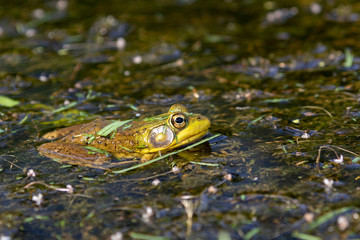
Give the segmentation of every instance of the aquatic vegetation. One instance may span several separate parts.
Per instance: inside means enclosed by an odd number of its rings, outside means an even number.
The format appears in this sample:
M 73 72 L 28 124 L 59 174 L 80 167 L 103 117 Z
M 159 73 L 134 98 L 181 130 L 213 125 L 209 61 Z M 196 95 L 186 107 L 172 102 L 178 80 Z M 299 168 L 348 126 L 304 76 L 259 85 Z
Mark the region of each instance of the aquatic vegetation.
M 30 1 L 17 2 L 3 1 L 0 8 L 0 234 L 1 239 L 199 239 L 354 239 L 359 238 L 359 180 L 360 61 L 359 54 L 359 5 L 354 1 L 221 1 L 78 1 L 57 0 L 48 2 Z M 82 166 L 40 156 L 36 150 L 43 142 L 41 136 L 53 130 L 102 118 L 130 120 L 113 122 L 96 133 L 111 139 L 116 129 L 130 129 L 134 123 L 145 116 L 157 116 L 176 103 L 185 104 L 194 113 L 199 113 L 211 119 L 210 135 L 198 143 L 166 153 L 145 163 L 135 159 L 124 160 L 111 157 L 106 164 L 95 162 L 93 166 Z M 88 145 L 97 140 L 94 133 L 80 135 Z M 108 154 L 103 150 L 87 146 L 88 154 Z M 148 146 L 141 144 L 132 150 L 144 149 Z M 168 124 L 160 130 L 166 134 Z M 149 117 L 146 121 L 162 120 Z

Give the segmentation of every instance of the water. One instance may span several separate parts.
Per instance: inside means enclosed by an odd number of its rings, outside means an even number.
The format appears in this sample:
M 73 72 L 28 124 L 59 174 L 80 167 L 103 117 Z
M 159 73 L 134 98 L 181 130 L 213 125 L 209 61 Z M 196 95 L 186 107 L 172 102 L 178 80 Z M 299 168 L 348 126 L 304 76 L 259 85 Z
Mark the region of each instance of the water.
M 0 106 L 0 190 L 0 237 L 15 239 L 150 239 L 154 236 L 165 239 L 359 239 L 359 194 L 360 184 L 358 133 L 359 109 L 358 4 L 351 1 L 335 1 L 324 3 L 300 1 L 103 1 L 62 1 L 33 1 L 28 3 L 2 2 L 0 9 L 0 95 L 19 101 L 13 107 Z M 41 136 L 48 131 L 105 116 L 127 119 L 164 113 L 173 103 L 183 103 L 190 111 L 206 115 L 212 122 L 210 134 L 222 134 L 218 138 L 189 152 L 184 152 L 126 174 L 117 174 L 104 170 L 57 162 L 39 155 L 36 149 L 41 143 Z

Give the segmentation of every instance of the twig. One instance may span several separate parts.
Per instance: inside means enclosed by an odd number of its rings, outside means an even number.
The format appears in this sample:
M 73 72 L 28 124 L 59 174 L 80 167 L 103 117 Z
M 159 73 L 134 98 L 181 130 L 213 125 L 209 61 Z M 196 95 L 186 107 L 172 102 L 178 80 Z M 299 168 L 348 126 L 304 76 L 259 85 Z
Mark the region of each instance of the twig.
M 320 157 L 322 148 L 326 148 L 333 151 L 338 159 L 339 157 L 339 156 L 336 151 L 332 148 L 327 146 L 320 146 L 319 151 L 318 149 L 318 154 L 316 160 L 316 164 L 319 165 Z
M 1 160 L 3 160 L 9 163 L 10 163 L 10 171 L 13 165 L 14 166 L 20 169 L 25 173 L 27 171 L 23 168 L 22 168 L 16 164 L 8 160 L 4 159 Z
M 332 120 L 333 118 L 333 117 L 331 113 L 322 107 L 316 106 L 302 106 L 302 108 L 317 109 L 324 111 Z

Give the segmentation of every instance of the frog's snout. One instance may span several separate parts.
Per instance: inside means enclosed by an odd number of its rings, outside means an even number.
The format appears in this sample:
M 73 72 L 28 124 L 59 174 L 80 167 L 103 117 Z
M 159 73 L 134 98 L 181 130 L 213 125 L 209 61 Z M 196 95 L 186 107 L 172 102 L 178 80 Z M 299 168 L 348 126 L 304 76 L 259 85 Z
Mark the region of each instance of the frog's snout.
M 211 123 L 209 119 L 207 117 L 203 116 L 198 116 L 196 120 L 201 122 L 200 124 L 203 129 L 207 129 L 210 128 Z

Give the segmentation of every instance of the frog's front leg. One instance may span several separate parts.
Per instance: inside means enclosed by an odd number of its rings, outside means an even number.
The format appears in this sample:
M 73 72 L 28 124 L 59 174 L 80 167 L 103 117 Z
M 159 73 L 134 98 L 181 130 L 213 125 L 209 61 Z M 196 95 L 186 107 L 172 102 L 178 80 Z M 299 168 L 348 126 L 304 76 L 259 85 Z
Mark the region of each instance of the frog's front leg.
M 61 162 L 65 162 L 76 165 L 87 165 L 85 164 L 95 165 L 100 164 L 109 159 L 109 157 L 104 154 L 95 152 L 88 150 L 81 145 L 66 143 L 50 142 L 41 145 L 38 149 L 41 155 L 51 158 L 55 159 L 59 159 Z
M 159 153 L 147 153 L 143 155 L 141 159 L 141 162 L 146 162 L 155 158 L 158 154 Z

